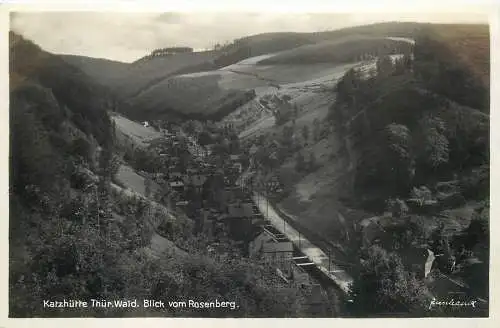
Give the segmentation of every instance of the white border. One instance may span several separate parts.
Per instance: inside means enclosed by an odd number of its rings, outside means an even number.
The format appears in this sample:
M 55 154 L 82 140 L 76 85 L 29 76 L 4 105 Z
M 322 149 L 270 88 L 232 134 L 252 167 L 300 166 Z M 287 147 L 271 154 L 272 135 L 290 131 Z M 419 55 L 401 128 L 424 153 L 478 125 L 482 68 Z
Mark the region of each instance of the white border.
M 499 27 L 498 20 L 500 12 L 494 1 L 438 1 L 432 0 L 418 1 L 379 1 L 375 3 L 369 0 L 329 1 L 310 0 L 266 1 L 261 0 L 233 1 L 198 0 L 170 2 L 144 0 L 70 1 L 34 1 L 5 1 L 0 7 L 0 25 L 4 34 L 0 41 L 2 47 L 0 73 L 3 80 L 0 84 L 0 95 L 3 99 L 0 122 L 0 151 L 3 155 L 0 160 L 1 187 L 0 208 L 2 215 L 0 219 L 0 230 L 3 235 L 0 256 L 4 264 L 0 268 L 0 327 L 92 327 L 105 326 L 136 327 L 140 325 L 191 327 L 195 326 L 220 327 L 237 326 L 244 327 L 284 325 L 288 327 L 307 327 L 311 325 L 329 327 L 339 325 L 343 328 L 364 326 L 369 327 L 418 327 L 422 326 L 477 327 L 493 327 L 498 307 L 498 303 L 495 296 L 499 295 L 498 286 L 495 282 L 499 276 L 497 267 L 500 238 L 495 238 L 495 232 L 500 231 L 500 212 L 496 200 L 500 194 L 499 187 L 494 182 L 499 181 L 495 168 L 498 164 L 497 155 L 497 148 L 500 143 L 500 134 L 494 129 L 498 118 L 496 108 L 499 103 L 500 89 L 497 77 L 500 63 L 494 56 L 499 53 Z M 490 319 L 455 319 L 451 318 L 437 319 L 314 319 L 173 319 L 166 318 L 102 319 L 8 319 L 8 146 L 8 43 L 7 32 L 9 28 L 8 11 L 114 11 L 137 12 L 174 11 L 188 12 L 193 11 L 300 12 L 348 12 L 352 11 L 375 12 L 411 12 L 428 11 L 453 13 L 464 12 L 473 13 L 485 8 L 485 3 L 490 13 L 491 49 L 491 168 L 491 224 Z

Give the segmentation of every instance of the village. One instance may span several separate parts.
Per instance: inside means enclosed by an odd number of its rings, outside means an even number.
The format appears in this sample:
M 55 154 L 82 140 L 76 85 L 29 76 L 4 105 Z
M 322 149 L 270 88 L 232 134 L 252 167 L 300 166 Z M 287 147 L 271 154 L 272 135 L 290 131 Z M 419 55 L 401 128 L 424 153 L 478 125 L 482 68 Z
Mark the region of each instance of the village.
M 257 181 L 255 174 L 255 155 L 260 148 L 255 144 L 245 147 L 228 147 L 226 152 L 219 150 L 217 144 L 199 145 L 199 133 L 188 134 L 180 127 L 175 127 L 171 132 L 161 128 L 164 137 L 151 142 L 150 150 L 158 154 L 164 169 L 160 172 L 152 173 L 141 172 L 161 187 L 161 201 L 186 213 L 195 223 L 197 233 L 201 233 L 211 241 L 207 251 L 212 256 L 220 258 L 231 256 L 229 251 L 219 246 L 230 239 L 238 248 L 237 253 L 271 267 L 284 282 L 298 286 L 313 286 L 317 306 L 325 301 L 324 284 L 331 285 L 341 289 L 346 296 L 350 282 L 348 266 L 340 265 L 328 249 L 328 255 L 304 254 L 304 245 L 300 247 L 301 231 L 297 239 L 290 240 L 290 227 L 286 234 L 275 226 L 282 225 L 286 230 L 282 212 L 278 218 L 284 222 L 271 221 L 268 213 L 269 199 L 283 191 L 282 185 L 277 177 L 265 181 Z M 420 279 L 427 279 L 434 295 L 440 295 L 443 285 L 459 294 L 466 292 L 466 286 L 451 277 L 457 261 L 451 254 L 449 247 L 427 244 L 422 240 L 409 238 L 416 231 L 408 231 L 405 217 L 409 211 L 436 211 L 436 206 L 443 203 L 428 195 L 427 190 L 418 190 L 413 197 L 404 202 L 395 201 L 383 215 L 367 218 L 355 223 L 347 234 L 351 234 L 351 241 L 364 249 L 373 245 L 381 245 L 402 255 L 404 267 Z M 436 267 L 447 274 L 431 274 Z M 259 197 L 264 200 L 265 207 L 258 207 Z M 278 149 L 281 145 L 274 139 L 271 145 Z M 312 247 L 323 244 L 315 239 Z M 454 200 L 452 192 L 445 200 Z M 163 227 L 159 226 L 157 231 L 161 236 Z M 443 194 L 447 186 L 442 186 Z M 309 242 L 303 235 L 303 241 Z
M 317 279 L 324 279 L 313 261 L 300 250 L 288 237 L 273 226 L 255 202 L 254 195 L 277 193 L 282 192 L 280 180 L 276 178 L 266 182 L 264 187 L 262 182 L 254 181 L 251 171 L 252 156 L 257 151 L 256 146 L 243 150 L 238 147 L 228 147 L 230 153 L 218 151 L 215 144 L 200 146 L 197 133 L 189 135 L 182 127 L 174 126 L 169 130 L 161 128 L 162 138 L 151 141 L 148 150 L 158 155 L 163 169 L 158 172 L 138 172 L 150 183 L 160 186 L 156 199 L 172 207 L 181 210 L 195 222 L 196 233 L 200 233 L 211 242 L 207 250 L 210 255 L 220 259 L 232 255 L 220 245 L 229 240 L 237 246 L 237 253 L 271 267 L 284 282 L 299 287 L 312 287 L 312 304 L 316 303 L 318 307 L 325 302 L 325 294 Z M 156 230 L 159 235 L 165 234 L 169 226 L 160 225 Z M 151 128 L 148 122 L 143 122 L 144 127 Z

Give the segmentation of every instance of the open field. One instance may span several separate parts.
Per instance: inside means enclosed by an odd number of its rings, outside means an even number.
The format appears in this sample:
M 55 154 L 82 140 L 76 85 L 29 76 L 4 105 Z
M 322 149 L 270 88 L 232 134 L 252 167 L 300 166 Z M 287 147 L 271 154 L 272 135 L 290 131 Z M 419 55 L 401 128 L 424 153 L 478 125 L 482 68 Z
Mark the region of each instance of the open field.
M 80 67 L 84 72 L 93 77 L 100 83 L 111 88 L 120 98 L 125 99 L 132 97 L 147 88 L 185 68 L 198 65 L 211 60 L 215 58 L 216 53 L 212 52 L 196 52 L 162 57 L 156 57 L 149 60 L 139 61 L 132 63 L 125 63 L 79 56 L 72 56 L 64 55 L 63 59 L 73 65 Z
M 116 176 L 117 180 L 121 183 L 127 188 L 141 195 L 145 196 L 145 186 L 144 182 L 145 178 L 139 175 L 130 167 L 126 165 L 120 165 L 119 169 Z
M 149 141 L 153 140 L 157 138 L 161 137 L 161 133 L 157 131 L 150 127 L 145 127 L 141 124 L 134 121 L 128 119 L 118 114 L 113 114 L 111 117 L 116 126 L 118 140 L 122 142 L 126 140 L 130 141 L 136 145 L 144 147 L 148 145 Z
M 286 72 L 290 75 L 290 81 L 271 86 L 263 87 L 258 90 L 256 99 L 239 108 L 224 120 L 232 122 L 240 131 L 240 138 L 245 138 L 251 136 L 255 136 L 266 132 L 281 133 L 282 127 L 275 126 L 275 119 L 271 112 L 265 109 L 259 101 L 263 98 L 274 95 L 281 97 L 286 96 L 290 97 L 290 103 L 297 105 L 301 112 L 297 118 L 296 123 L 299 128 L 305 124 L 311 124 L 316 119 L 321 120 L 326 117 L 328 110 L 335 98 L 333 88 L 336 83 L 345 73 L 350 68 L 359 64 L 358 63 L 343 65 L 324 64 L 316 65 L 304 65 L 300 67 L 294 67 L 291 65 L 283 65 L 269 66 L 263 75 L 271 76 Z

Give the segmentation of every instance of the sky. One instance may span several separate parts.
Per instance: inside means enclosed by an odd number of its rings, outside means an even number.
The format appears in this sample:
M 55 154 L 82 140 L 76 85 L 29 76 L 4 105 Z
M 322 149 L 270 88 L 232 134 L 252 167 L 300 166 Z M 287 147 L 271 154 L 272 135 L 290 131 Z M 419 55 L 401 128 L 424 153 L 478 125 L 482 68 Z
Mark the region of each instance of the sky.
M 388 13 L 363 13 L 359 12 L 347 13 L 265 12 L 224 12 L 220 11 L 188 12 L 116 12 L 104 11 L 98 12 L 80 11 L 66 12 L 54 11 L 34 12 L 20 11 L 11 13 L 11 29 L 36 43 L 46 50 L 53 53 L 81 55 L 127 62 L 131 62 L 158 48 L 173 46 L 188 46 L 198 50 L 210 48 L 215 44 L 233 40 L 240 37 L 267 32 L 311 32 L 329 30 L 384 21 L 397 21 L 487 23 L 488 15 L 480 10 L 475 13 L 468 12 L 440 13 L 428 11 L 424 12 Z

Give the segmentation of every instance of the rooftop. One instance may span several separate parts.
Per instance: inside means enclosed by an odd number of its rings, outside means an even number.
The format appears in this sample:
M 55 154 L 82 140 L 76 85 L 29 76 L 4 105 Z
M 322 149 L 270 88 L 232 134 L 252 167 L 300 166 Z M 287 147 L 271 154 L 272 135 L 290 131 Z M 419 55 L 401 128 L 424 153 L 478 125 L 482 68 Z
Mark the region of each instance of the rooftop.
M 293 246 L 292 242 L 271 242 L 263 244 L 263 252 L 266 253 L 287 252 L 293 252 Z

